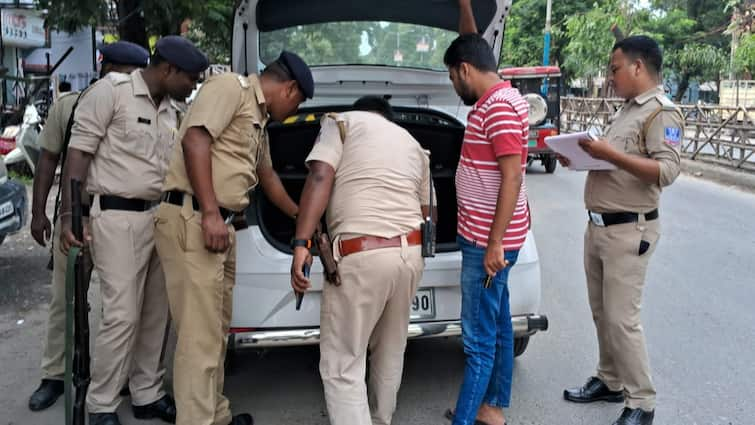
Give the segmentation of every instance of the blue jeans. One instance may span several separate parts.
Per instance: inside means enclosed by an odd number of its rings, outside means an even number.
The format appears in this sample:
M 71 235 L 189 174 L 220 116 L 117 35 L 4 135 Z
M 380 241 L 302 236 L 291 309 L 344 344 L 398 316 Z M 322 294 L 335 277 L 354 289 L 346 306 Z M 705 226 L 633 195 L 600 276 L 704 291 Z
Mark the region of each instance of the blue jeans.
M 462 254 L 461 286 L 462 294 L 462 309 L 461 314 L 464 350 L 466 355 L 466 361 L 464 377 L 456 407 L 453 425 L 469 425 L 474 424 L 478 409 L 482 403 L 498 407 L 509 407 L 511 392 L 513 369 L 513 332 L 509 302 L 508 279 L 509 271 L 518 258 L 519 251 L 505 251 L 504 256 L 510 266 L 497 273 L 488 289 L 484 288 L 484 280 L 487 276 L 484 266 L 485 248 L 476 246 L 465 239 L 457 237 Z

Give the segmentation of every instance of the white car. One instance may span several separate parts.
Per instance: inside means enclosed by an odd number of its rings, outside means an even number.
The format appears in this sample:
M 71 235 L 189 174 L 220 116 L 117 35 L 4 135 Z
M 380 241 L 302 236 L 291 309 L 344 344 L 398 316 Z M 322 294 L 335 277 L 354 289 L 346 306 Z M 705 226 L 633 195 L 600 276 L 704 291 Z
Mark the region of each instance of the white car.
M 304 161 L 319 131 L 319 118 L 324 112 L 345 110 L 361 95 L 376 95 L 388 97 L 396 112 L 400 123 L 430 152 L 439 210 L 436 257 L 427 259 L 425 272 L 412 307 L 408 338 L 457 336 L 461 334 L 460 317 L 461 302 L 460 287 L 461 254 L 456 243 L 456 197 L 454 180 L 468 111 L 454 91 L 442 60 L 445 49 L 457 35 L 458 9 L 457 0 L 429 1 L 425 4 L 395 0 L 368 3 L 349 0 L 328 1 L 327 8 L 317 7 L 323 3 L 295 0 L 245 0 L 236 9 L 233 37 L 232 69 L 241 74 L 258 72 L 284 49 L 299 53 L 311 67 L 315 82 L 315 99 L 305 103 L 296 116 L 269 126 L 270 145 L 273 165 L 293 199 L 298 200 L 307 175 Z M 323 282 L 321 264 L 316 258 L 312 270 L 312 290 L 305 294 L 300 312 L 295 310 L 295 297 L 290 286 L 291 250 L 288 246 L 294 231 L 294 222 L 279 212 L 258 190 L 246 214 L 249 227 L 237 233 L 237 276 L 234 296 L 229 353 L 240 349 L 313 344 L 318 343 L 321 293 Z M 531 231 L 510 276 L 511 307 L 517 356 L 523 352 L 531 335 L 547 328 L 547 318 L 539 313 L 541 290 L 539 261 L 534 237 Z M 512 0 L 481 0 L 474 3 L 478 25 L 496 52 L 500 51 L 504 22 Z

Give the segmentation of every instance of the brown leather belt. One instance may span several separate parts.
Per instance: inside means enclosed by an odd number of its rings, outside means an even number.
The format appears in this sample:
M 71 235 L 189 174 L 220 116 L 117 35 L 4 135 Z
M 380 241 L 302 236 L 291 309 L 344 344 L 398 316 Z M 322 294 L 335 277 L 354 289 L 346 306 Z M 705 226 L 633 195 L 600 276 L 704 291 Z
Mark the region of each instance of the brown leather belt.
M 339 252 L 342 257 L 359 252 L 385 248 L 401 247 L 401 236 L 397 236 L 392 238 L 384 238 L 368 236 L 339 241 Z M 409 246 L 421 245 L 422 239 L 420 230 L 414 230 L 406 235 L 407 241 Z

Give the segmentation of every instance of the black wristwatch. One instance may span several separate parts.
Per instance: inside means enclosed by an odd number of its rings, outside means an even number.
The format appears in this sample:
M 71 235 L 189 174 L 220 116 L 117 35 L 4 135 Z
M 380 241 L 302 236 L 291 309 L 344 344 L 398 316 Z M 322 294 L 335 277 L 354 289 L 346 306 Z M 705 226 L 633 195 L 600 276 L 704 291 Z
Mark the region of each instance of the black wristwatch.
M 308 249 L 312 249 L 312 243 L 311 239 L 293 239 L 291 243 L 291 248 L 294 249 L 297 247 L 304 247 Z

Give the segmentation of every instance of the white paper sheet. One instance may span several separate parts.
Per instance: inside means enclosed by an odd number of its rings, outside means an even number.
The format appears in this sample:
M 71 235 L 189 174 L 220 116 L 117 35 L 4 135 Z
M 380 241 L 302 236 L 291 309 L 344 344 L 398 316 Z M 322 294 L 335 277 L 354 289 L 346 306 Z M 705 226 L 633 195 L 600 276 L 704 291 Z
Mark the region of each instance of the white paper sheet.
M 596 170 L 615 170 L 617 167 L 609 162 L 593 158 L 578 145 L 579 140 L 592 138 L 588 132 L 573 133 L 546 137 L 543 141 L 554 151 L 570 160 L 569 169 L 577 171 Z

